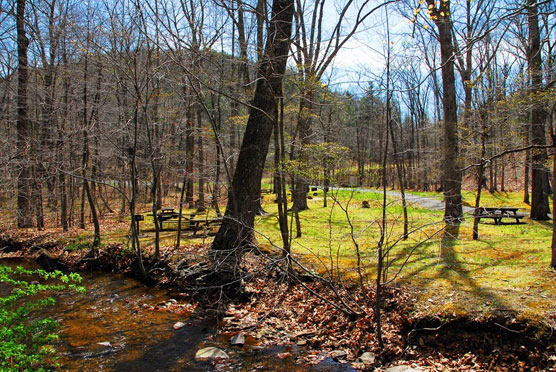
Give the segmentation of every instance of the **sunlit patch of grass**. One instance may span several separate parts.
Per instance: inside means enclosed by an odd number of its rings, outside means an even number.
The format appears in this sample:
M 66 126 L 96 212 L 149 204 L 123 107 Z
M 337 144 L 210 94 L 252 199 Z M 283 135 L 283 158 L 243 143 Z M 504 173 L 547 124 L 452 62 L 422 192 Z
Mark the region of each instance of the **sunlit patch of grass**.
M 489 316 L 501 312 L 509 312 L 531 320 L 546 319 L 556 304 L 552 294 L 556 288 L 556 273 L 549 269 L 550 255 L 551 223 L 533 221 L 526 218 L 523 224 L 496 225 L 482 222 L 479 226 L 480 240 L 472 241 L 472 219 L 468 218 L 462 223 L 457 234 L 457 240 L 443 239 L 442 222 L 443 211 L 431 211 L 415 207 L 409 208 L 410 230 L 416 230 L 407 241 L 399 241 L 392 249 L 389 256 L 390 267 L 388 273 L 390 279 L 405 264 L 395 282 L 400 285 L 407 285 L 417 292 L 417 310 L 428 314 L 471 315 Z M 300 212 L 303 237 L 292 240 L 292 250 L 295 254 L 312 263 L 315 270 L 327 275 L 332 271 L 342 273 L 346 279 L 357 279 L 355 250 L 345 212 L 337 206 L 332 207 L 330 198 L 328 208 L 322 208 L 322 190 L 318 189 L 316 197 L 309 201 L 309 210 Z M 348 210 L 354 226 L 354 236 L 360 248 L 365 279 L 371 285 L 376 275 L 376 249 L 380 234 L 379 223 L 381 216 L 380 204 L 381 193 L 362 192 L 350 193 L 347 189 L 337 193 L 339 201 L 344 205 L 351 199 Z M 257 219 L 257 230 L 261 232 L 258 239 L 268 245 L 268 240 L 281 246 L 275 205 L 270 202 L 263 207 L 270 214 Z M 388 209 L 387 247 L 402 236 L 402 210 L 399 202 L 394 202 Z M 522 195 L 518 193 L 498 194 L 492 195 L 487 192 L 481 205 L 529 207 L 521 201 Z M 474 193 L 464 192 L 464 201 L 474 201 Z M 371 208 L 362 208 L 361 200 L 370 200 Z

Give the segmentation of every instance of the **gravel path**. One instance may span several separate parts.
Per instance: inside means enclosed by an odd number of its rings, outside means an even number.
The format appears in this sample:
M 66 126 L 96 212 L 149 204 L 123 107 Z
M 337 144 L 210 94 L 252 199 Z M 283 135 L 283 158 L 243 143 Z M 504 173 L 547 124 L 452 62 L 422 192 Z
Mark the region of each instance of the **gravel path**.
M 432 210 L 444 210 L 445 206 L 444 201 L 428 197 L 411 194 L 406 192 L 405 197 L 408 204 L 412 205 L 416 205 L 422 208 Z M 397 191 L 387 191 L 387 195 L 401 199 L 401 192 Z M 474 208 L 466 206 L 463 206 L 463 213 L 472 213 Z M 369 191 L 382 193 L 382 191 L 378 190 L 369 190 Z
M 434 210 L 444 210 L 445 206 L 444 201 L 433 198 L 422 196 L 416 195 L 406 192 L 405 196 L 407 201 L 409 205 L 414 206 L 418 206 L 425 209 Z M 334 188 L 340 190 L 353 190 L 363 192 L 370 192 L 375 193 L 382 194 L 382 190 L 375 189 L 359 188 Z M 401 200 L 401 192 L 397 191 L 387 191 L 387 195 L 394 198 Z M 463 206 L 463 212 L 467 214 L 471 214 L 474 208 L 466 206 Z

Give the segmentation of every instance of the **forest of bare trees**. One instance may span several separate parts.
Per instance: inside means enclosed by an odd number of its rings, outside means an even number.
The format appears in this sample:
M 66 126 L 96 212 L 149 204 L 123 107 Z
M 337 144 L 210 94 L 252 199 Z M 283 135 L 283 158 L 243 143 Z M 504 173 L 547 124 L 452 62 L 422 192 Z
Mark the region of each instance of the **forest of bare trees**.
M 18 227 L 95 226 L 95 247 L 101 243 L 99 219 L 109 214 L 135 215 L 139 203 L 149 202 L 155 214 L 166 195 L 182 195 L 179 204 L 202 209 L 212 207 L 226 217 L 212 248 L 226 252 L 234 246 L 249 244 L 255 213 L 262 213 L 259 199 L 262 176 L 274 178 L 274 193 L 285 193 L 286 184 L 293 190 L 293 212 L 306 210 L 308 185 L 387 187 L 444 191 L 446 203 L 445 220 L 450 223 L 463 219 L 461 188 L 493 191 L 522 190 L 524 200 L 531 203 L 531 218 L 548 219 L 551 188 L 549 164 L 556 123 L 556 21 L 553 1 L 395 1 L 379 2 L 349 0 L 341 2 L 286 0 L 189 0 L 173 1 L 108 0 L 83 2 L 70 0 L 0 1 L 0 61 L 1 181 L 0 197 L 16 212 Z M 368 44 L 375 54 L 375 62 L 360 61 L 359 69 L 340 76 L 344 67 L 335 58 L 349 53 L 349 45 Z M 45 209 L 54 213 L 55 219 L 45 220 Z M 227 201 L 226 211 L 220 211 L 218 201 Z M 385 26 L 385 14 L 389 14 L 391 29 Z M 139 239 L 133 245 L 140 255 Z

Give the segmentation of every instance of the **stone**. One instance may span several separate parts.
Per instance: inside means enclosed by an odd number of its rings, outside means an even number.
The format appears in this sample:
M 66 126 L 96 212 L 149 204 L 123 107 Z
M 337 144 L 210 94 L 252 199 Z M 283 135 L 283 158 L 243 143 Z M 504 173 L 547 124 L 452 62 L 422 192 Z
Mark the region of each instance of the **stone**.
M 176 330 L 178 330 L 184 327 L 186 324 L 182 322 L 177 322 L 173 325 L 173 329 Z
M 103 346 L 111 348 L 112 347 L 111 343 L 106 341 L 107 342 L 99 342 L 96 344 Z
M 330 352 L 331 357 L 334 359 L 341 359 L 346 357 L 348 353 L 342 350 L 334 350 Z
M 359 361 L 365 364 L 373 364 L 375 361 L 376 357 L 375 353 L 369 352 L 365 352 L 359 357 Z
M 412 367 L 408 365 L 400 365 L 396 366 L 387 368 L 385 372 L 421 372 L 421 371 Z
M 302 339 L 298 341 L 297 340 L 297 345 L 299 346 L 303 346 L 307 345 L 307 340 L 303 339 Z
M 231 345 L 239 346 L 243 346 L 245 343 L 245 337 L 243 333 L 238 333 L 232 337 L 230 341 Z
M 196 352 L 195 356 L 195 360 L 200 361 L 204 360 L 221 359 L 228 359 L 229 357 L 224 351 L 215 347 L 207 347 L 201 349 Z

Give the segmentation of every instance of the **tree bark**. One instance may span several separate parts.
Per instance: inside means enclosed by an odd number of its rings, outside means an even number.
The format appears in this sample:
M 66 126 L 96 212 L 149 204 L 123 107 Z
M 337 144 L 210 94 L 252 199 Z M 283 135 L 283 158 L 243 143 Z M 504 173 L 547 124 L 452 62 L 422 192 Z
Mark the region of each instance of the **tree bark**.
M 18 173 L 17 188 L 17 224 L 19 228 L 32 227 L 31 196 L 31 168 L 29 165 L 29 151 L 31 131 L 31 124 L 28 117 L 27 89 L 28 83 L 28 58 L 27 54 L 29 42 L 25 32 L 25 12 L 26 0 L 17 0 L 16 19 L 18 62 L 18 79 L 17 112 L 17 121 L 16 125 L 17 131 L 17 157 L 20 163 L 20 168 Z
M 205 211 L 205 175 L 204 164 L 205 160 L 204 155 L 204 148 L 202 132 L 202 109 L 199 104 L 197 115 L 197 122 L 199 127 L 197 140 L 198 154 L 198 201 L 196 206 L 199 211 Z
M 531 94 L 532 106 L 530 119 L 531 129 L 531 141 L 532 145 L 546 145 L 545 124 L 546 114 L 536 93 L 542 88 L 542 66 L 540 40 L 540 32 L 538 22 L 538 12 L 536 0 L 527 0 L 527 8 L 529 32 L 529 47 L 527 53 L 527 57 L 531 84 L 530 90 Z M 548 158 L 546 149 L 534 149 L 532 152 L 532 172 L 531 211 L 530 218 L 538 220 L 545 220 L 549 219 L 548 214 L 550 211 L 548 200 L 548 184 L 547 170 L 544 165 Z
M 437 9 L 433 0 L 427 0 L 427 2 L 432 8 L 432 16 L 438 29 L 438 38 L 441 49 L 441 64 L 443 92 L 442 98 L 444 113 L 444 142 L 443 146 L 444 164 L 444 172 L 443 177 L 444 185 L 445 209 L 444 218 L 447 223 L 456 223 L 461 221 L 463 216 L 461 190 L 462 176 L 458 166 L 458 159 L 459 147 L 457 133 L 457 111 L 454 66 L 454 51 L 452 33 L 452 24 L 450 10 L 450 1 L 441 1 Z
M 293 14 L 293 0 L 273 0 L 271 25 L 264 56 L 259 67 L 255 93 L 233 179 L 231 189 L 228 194 L 228 202 L 223 222 L 211 247 L 215 268 L 223 282 L 238 279 L 239 267 L 245 249 L 253 243 L 254 233 L 254 220 L 259 203 L 262 175 L 272 131 L 278 116 L 278 99 L 286 66 L 291 35 L 291 29 Z
M 299 110 L 298 130 L 300 139 L 300 148 L 298 158 L 302 161 L 306 161 L 306 146 L 311 143 L 312 129 L 312 115 L 314 94 L 314 90 L 309 86 L 301 98 Z M 301 176 L 296 176 L 295 186 L 292 195 L 295 210 L 302 211 L 308 209 L 307 196 L 309 189 L 308 181 Z M 306 84 L 315 84 L 311 80 L 310 82 L 306 82 Z

